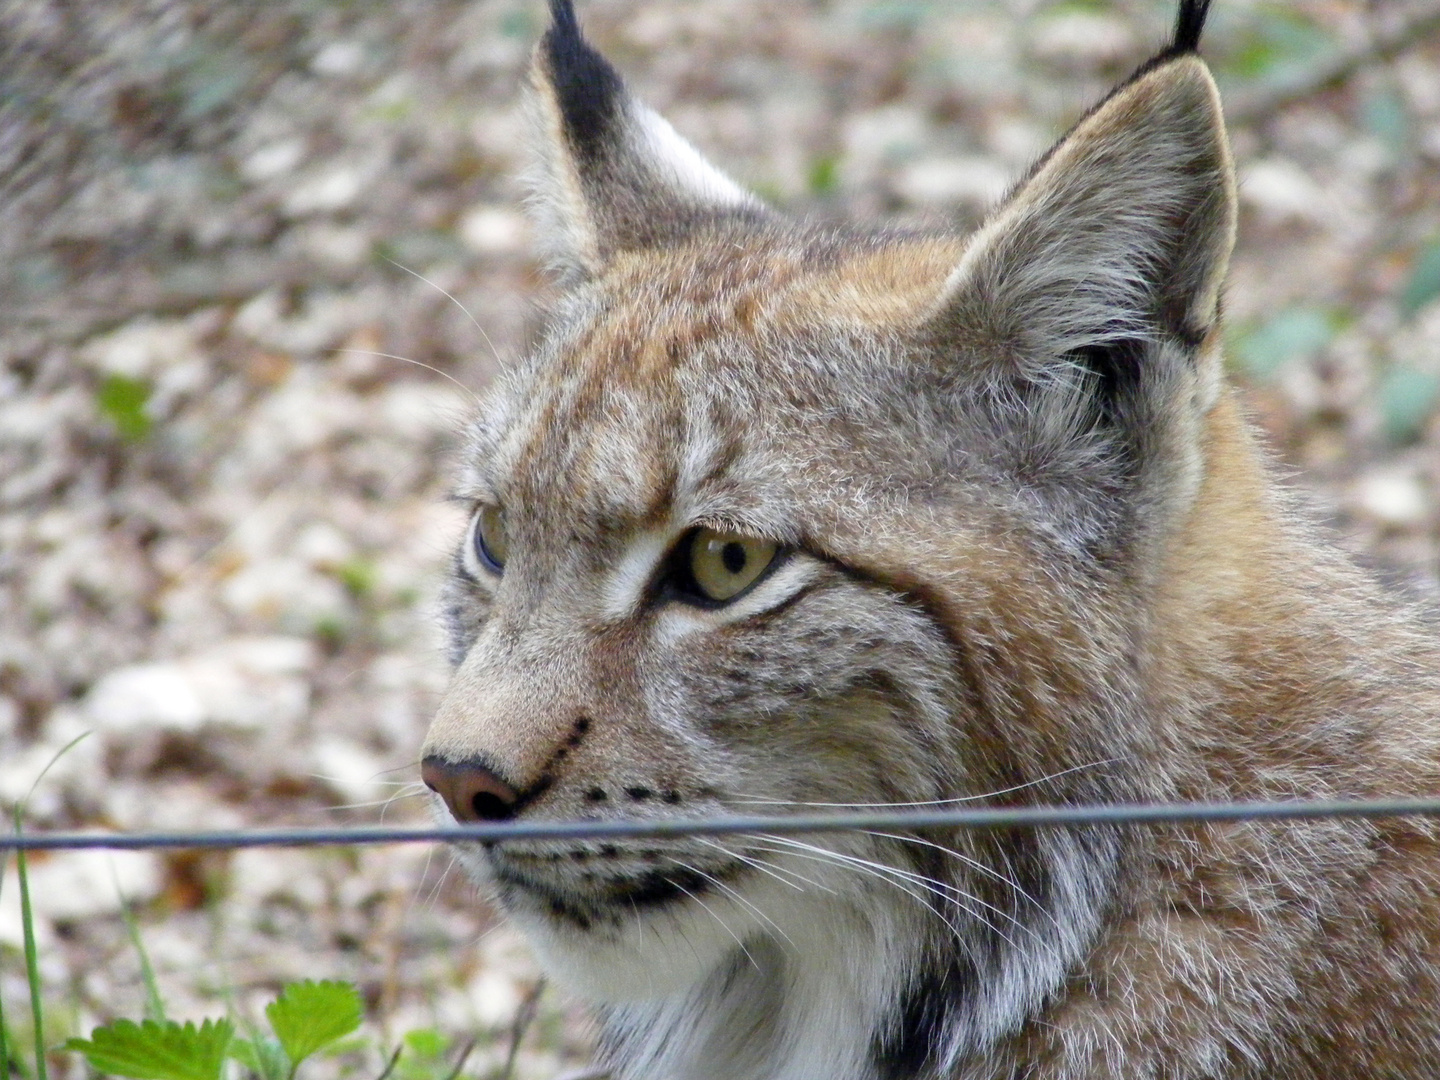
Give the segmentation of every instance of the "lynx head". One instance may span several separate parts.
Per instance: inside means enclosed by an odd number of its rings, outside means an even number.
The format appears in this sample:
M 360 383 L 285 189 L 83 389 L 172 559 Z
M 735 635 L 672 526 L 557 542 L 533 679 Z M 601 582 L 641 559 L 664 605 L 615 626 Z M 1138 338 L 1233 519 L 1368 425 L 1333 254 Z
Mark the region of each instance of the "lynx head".
M 774 212 L 702 158 L 583 39 L 569 0 L 552 0 L 553 21 L 532 66 L 543 165 L 534 204 L 563 292 L 539 349 L 499 380 L 473 429 L 459 494 L 474 509 L 447 594 L 456 674 L 424 747 L 426 780 L 457 820 L 698 816 L 815 805 L 908 804 L 992 796 L 1023 803 L 1155 795 L 1145 764 L 1156 736 L 1144 722 L 1131 658 L 1144 626 L 1144 585 L 1193 498 L 1203 457 L 1202 423 L 1218 392 L 1218 300 L 1236 218 L 1231 167 L 1213 80 L 1194 52 L 1207 0 L 1185 0 L 1174 43 L 1092 110 L 1036 165 L 974 235 L 812 227 Z M 836 1077 L 933 1060 L 1007 1031 L 1047 993 L 1094 931 L 1124 852 L 1117 836 L 1101 833 L 694 840 L 621 844 L 515 842 L 463 854 L 553 966 L 591 996 L 616 1003 L 610 1039 L 631 1067 L 686 1075 L 682 1044 L 732 1058 L 727 1076 L 766 1075 L 747 1055 L 798 1053 L 806 1023 L 788 1005 L 810 978 L 846 988 L 833 1012 L 863 1033 L 806 1049 Z M 636 1017 L 678 1008 L 686 1001 L 686 1039 L 647 1036 Z M 750 1019 L 706 1025 L 702 1003 L 735 999 Z

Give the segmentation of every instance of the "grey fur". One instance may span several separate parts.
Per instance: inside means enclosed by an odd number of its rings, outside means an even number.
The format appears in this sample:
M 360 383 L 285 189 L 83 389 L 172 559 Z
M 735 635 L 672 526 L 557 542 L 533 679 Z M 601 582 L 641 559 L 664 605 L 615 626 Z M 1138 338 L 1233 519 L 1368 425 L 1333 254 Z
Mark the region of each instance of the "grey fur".
M 1052 803 L 1421 790 L 1440 781 L 1435 644 L 1314 541 L 1266 476 L 1219 371 L 1219 293 L 1235 225 L 1232 170 L 1212 81 L 1193 54 L 1168 52 L 1081 121 L 973 238 L 814 228 L 765 212 L 662 130 L 619 86 L 581 140 L 554 84 L 553 49 L 536 63 L 537 109 L 547 141 L 537 203 L 566 286 L 544 342 L 498 384 L 474 429 L 459 495 L 505 511 L 511 554 L 501 576 L 461 557 L 447 595 L 456 672 L 425 752 L 496 768 L 536 817 L 688 815 L 795 806 L 976 800 Z M 533 843 L 461 855 L 529 934 L 545 964 L 603 1007 L 607 1052 L 623 1080 L 1037 1080 L 1424 1077 L 1440 1071 L 1440 959 L 1402 914 L 1440 896 L 1435 839 L 1426 825 L 1086 830 L 615 844 Z M 665 590 L 675 546 L 700 525 L 786 544 L 784 562 L 728 606 L 693 605 Z M 1336 977 L 1385 919 L 1397 920 L 1371 966 Z M 1425 872 L 1392 882 L 1388 850 L 1414 847 Z M 1384 1025 L 1344 995 L 1350 983 L 1388 1005 Z

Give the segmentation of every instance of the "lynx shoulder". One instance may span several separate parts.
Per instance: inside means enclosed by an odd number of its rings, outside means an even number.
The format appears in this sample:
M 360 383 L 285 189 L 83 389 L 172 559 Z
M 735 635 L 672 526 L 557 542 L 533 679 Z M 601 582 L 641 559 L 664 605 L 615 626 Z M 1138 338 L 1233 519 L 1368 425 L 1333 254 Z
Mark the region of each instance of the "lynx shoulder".
M 1207 0 L 1183 0 L 1173 43 L 1085 115 L 971 236 L 809 226 L 774 211 L 704 160 L 584 40 L 569 0 L 557 0 L 532 68 L 541 160 L 534 204 L 562 292 L 543 342 L 495 385 L 473 430 L 458 493 L 475 508 L 447 592 L 456 672 L 425 744 L 423 769 L 441 815 L 465 821 L 692 817 L 825 806 L 1010 805 L 1440 794 L 1440 657 L 1434 633 L 1316 539 L 1274 480 L 1221 371 L 1220 298 L 1236 220 L 1233 169 L 1215 85 L 1196 51 Z M 611 842 L 514 842 L 461 852 L 559 979 L 599 1005 L 608 1062 L 624 1080 L 1127 1080 L 1421 1078 L 1440 1076 L 1440 831 L 1434 821 L 1401 819 Z

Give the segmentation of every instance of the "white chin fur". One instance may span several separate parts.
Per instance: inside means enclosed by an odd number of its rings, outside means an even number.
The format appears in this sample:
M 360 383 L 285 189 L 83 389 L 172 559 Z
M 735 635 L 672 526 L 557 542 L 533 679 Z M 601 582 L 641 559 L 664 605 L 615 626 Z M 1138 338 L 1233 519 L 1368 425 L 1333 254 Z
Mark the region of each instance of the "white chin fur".
M 596 1004 L 645 1002 L 685 993 L 721 963 L 738 942 L 716 921 L 719 916 L 741 940 L 754 930 L 755 916 L 728 897 L 703 897 L 714 916 L 693 899 L 680 898 L 668 904 L 620 912 L 621 923 L 598 921 L 587 931 L 549 915 L 542 901 L 527 899 L 502 905 L 507 915 L 518 924 L 545 971 L 576 994 Z M 496 891 L 494 874 L 487 857 L 479 849 L 457 846 L 454 851 L 470 878 L 492 894 Z M 756 897 L 757 908 L 767 898 Z
M 597 1004 L 630 1004 L 656 1001 L 686 994 L 727 961 L 742 943 L 764 934 L 776 938 L 778 928 L 794 933 L 786 924 L 820 917 L 814 903 L 794 890 L 765 878 L 751 875 L 730 885 L 745 901 L 714 887 L 698 898 L 682 897 L 665 904 L 621 912 L 621 923 L 599 921 L 588 931 L 551 918 L 537 905 L 514 906 L 508 913 L 520 924 L 543 967 L 574 992 Z

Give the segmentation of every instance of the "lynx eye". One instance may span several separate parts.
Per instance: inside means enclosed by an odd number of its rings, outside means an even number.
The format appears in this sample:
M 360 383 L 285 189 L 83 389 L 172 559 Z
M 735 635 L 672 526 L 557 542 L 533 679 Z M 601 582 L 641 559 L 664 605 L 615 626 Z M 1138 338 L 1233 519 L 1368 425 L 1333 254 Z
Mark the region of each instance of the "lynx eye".
M 503 511 L 498 506 L 482 506 L 476 511 L 471 524 L 471 535 L 464 554 L 466 569 L 473 574 L 482 570 L 491 574 L 501 574 L 508 555 L 508 538 Z
M 737 597 L 758 581 L 775 560 L 780 548 L 775 542 L 737 533 L 701 528 L 691 533 L 689 539 L 680 546 L 677 570 L 682 593 L 690 593 L 693 598 L 714 603 L 725 603 Z

